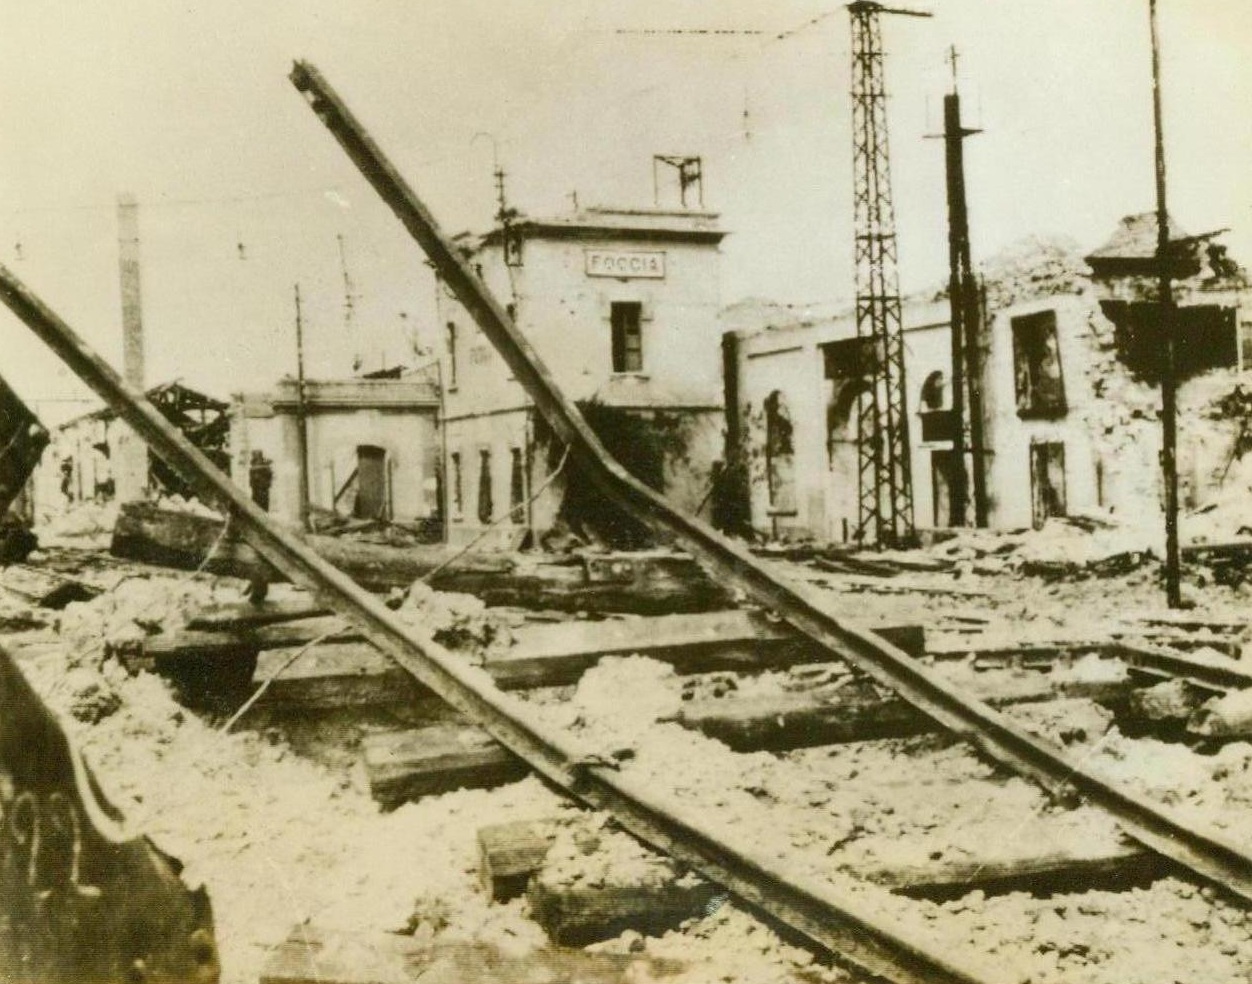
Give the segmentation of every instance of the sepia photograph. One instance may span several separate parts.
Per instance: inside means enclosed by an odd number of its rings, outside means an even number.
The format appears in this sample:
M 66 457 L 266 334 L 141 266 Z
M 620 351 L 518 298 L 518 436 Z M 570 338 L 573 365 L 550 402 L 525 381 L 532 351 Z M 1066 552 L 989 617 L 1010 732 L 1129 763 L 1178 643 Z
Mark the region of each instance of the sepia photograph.
M 1242 0 L 220 0 L 9 3 L 0 52 L 0 976 L 10 984 L 1245 984 L 1252 979 L 1252 280 L 1252 12 Z

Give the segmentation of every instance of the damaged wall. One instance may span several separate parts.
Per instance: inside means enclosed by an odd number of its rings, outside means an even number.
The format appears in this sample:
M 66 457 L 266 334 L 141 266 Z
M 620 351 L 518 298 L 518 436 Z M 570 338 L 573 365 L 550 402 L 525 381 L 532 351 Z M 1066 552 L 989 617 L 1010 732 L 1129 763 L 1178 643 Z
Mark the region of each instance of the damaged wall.
M 1101 304 L 1126 292 L 1126 283 L 1093 281 L 1068 244 L 1032 239 L 991 260 L 985 269 L 990 316 L 982 354 L 990 526 L 1007 530 L 1040 525 L 1048 516 L 1103 509 L 1122 521 L 1154 530 L 1161 526 L 1160 392 L 1128 363 L 1125 340 Z M 849 355 L 856 324 L 846 316 L 737 331 L 737 387 L 753 527 L 762 536 L 842 541 L 855 529 L 857 511 L 856 384 L 832 368 L 831 351 Z M 927 415 L 951 407 L 951 359 L 946 307 L 913 300 L 905 305 L 905 371 L 916 526 L 947 526 L 945 469 L 951 466 L 940 414 Z M 1238 372 L 1226 368 L 1203 372 L 1180 390 L 1180 489 L 1184 507 L 1199 507 L 1229 493 L 1232 453 L 1240 422 L 1213 422 L 1214 401 L 1232 386 Z M 1230 312 L 1203 322 L 1217 334 L 1202 347 L 1230 362 L 1243 360 L 1244 339 L 1252 334 L 1243 276 L 1215 279 L 1202 272 L 1178 289 L 1180 305 Z M 783 461 L 790 475 L 780 483 L 777 473 L 778 448 L 770 453 L 770 400 L 785 407 L 790 444 Z
M 433 384 L 405 379 L 354 379 L 335 381 L 308 381 L 306 387 L 310 505 L 358 518 L 381 518 L 409 522 L 426 519 L 438 512 L 438 395 Z M 299 440 L 295 383 L 285 379 L 270 393 L 237 395 L 232 406 L 231 451 L 235 481 L 254 495 L 268 481 L 269 511 L 290 524 L 300 521 Z
M 851 312 L 841 316 L 737 332 L 739 417 L 743 433 L 740 461 L 749 474 L 751 527 L 761 536 L 841 542 L 854 536 L 857 520 L 857 418 L 864 391 L 860 376 L 852 366 L 857 328 Z M 905 366 L 915 507 L 919 525 L 930 526 L 934 511 L 932 455 L 950 448 L 950 441 L 924 441 L 921 421 L 922 388 L 934 373 L 950 376 L 946 303 L 909 304 L 905 310 Z M 778 445 L 778 422 L 789 435 L 790 445 Z

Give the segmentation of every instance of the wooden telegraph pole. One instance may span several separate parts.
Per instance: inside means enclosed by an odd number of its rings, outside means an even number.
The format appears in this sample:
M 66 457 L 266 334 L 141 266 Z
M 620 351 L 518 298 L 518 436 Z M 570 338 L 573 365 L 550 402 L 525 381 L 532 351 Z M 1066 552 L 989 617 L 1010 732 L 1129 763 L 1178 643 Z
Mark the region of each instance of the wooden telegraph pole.
M 1165 568 L 1167 603 L 1171 608 L 1182 608 L 1178 522 L 1177 431 L 1175 332 L 1176 322 L 1169 251 L 1169 228 L 1163 124 L 1160 46 L 1156 0 L 1149 0 L 1152 61 L 1157 221 L 1158 320 L 1161 346 L 1161 371 L 1164 495 L 1166 546 Z
M 296 416 L 298 443 L 299 493 L 299 515 L 301 526 L 306 531 L 310 529 L 310 481 L 308 428 L 304 360 L 303 324 L 300 289 L 298 283 L 294 288 L 297 361 L 296 396 Z

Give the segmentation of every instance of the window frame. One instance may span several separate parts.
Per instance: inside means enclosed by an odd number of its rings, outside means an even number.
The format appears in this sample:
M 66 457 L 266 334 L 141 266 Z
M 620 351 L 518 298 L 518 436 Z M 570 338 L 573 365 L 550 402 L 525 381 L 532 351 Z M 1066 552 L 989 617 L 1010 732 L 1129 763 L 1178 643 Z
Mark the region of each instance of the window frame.
M 494 518 L 494 492 L 492 468 L 492 452 L 490 448 L 479 448 L 479 470 L 478 493 L 476 506 L 478 521 L 484 525 L 490 524 Z
M 457 357 L 458 327 L 455 321 L 448 320 L 445 327 L 445 345 L 447 353 L 449 367 L 447 385 L 448 390 L 456 390 L 458 383 L 458 362 Z
M 449 453 L 450 470 L 449 507 L 450 516 L 454 520 L 461 520 L 464 516 L 463 463 L 461 452 L 457 450 Z
M 643 331 L 643 303 L 639 301 L 612 301 L 610 305 L 611 365 L 613 374 L 638 374 L 644 372 Z
M 1058 419 L 1068 413 L 1057 312 L 1052 309 L 1042 311 L 1012 317 L 1010 323 L 1012 339 L 1014 384 L 1017 414 L 1022 419 Z M 1044 371 L 1049 357 L 1055 360 L 1055 373 Z

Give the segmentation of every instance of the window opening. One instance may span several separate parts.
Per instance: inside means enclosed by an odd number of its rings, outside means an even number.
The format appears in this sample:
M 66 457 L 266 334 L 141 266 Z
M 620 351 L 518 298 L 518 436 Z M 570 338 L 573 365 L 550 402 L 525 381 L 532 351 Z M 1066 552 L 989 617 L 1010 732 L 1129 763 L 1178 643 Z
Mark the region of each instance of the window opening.
M 491 522 L 493 515 L 493 510 L 491 462 L 491 451 L 483 448 L 480 452 L 480 462 L 478 496 L 478 518 L 480 522 L 485 524 Z
M 1048 418 L 1062 416 L 1066 411 L 1066 405 L 1057 331 L 1057 320 L 1054 310 L 1013 318 L 1012 325 L 1015 378 L 1018 415 L 1023 418 Z
M 777 510 L 793 510 L 795 506 L 794 471 L 794 448 L 792 422 L 782 392 L 776 390 L 768 396 L 765 402 L 765 448 L 767 484 L 770 506 Z
M 643 367 L 641 323 L 642 317 L 642 305 L 638 302 L 612 302 L 611 309 L 612 350 L 612 372 L 620 373 L 641 372 Z
M 453 518 L 460 518 L 463 514 L 464 500 L 463 502 L 462 459 L 460 452 L 452 452 L 450 456 L 451 466 L 451 482 L 450 487 L 451 499 L 450 510 Z
M 521 448 L 511 448 L 510 495 L 511 518 L 514 523 L 523 523 L 525 519 L 525 497 L 524 460 Z

